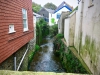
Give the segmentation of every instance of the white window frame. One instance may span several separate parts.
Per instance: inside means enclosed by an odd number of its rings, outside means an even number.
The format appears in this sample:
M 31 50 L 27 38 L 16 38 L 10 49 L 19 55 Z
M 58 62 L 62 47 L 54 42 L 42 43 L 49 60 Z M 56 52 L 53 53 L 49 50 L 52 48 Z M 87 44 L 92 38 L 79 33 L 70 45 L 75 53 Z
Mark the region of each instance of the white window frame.
M 28 23 L 27 10 L 23 8 L 22 7 L 22 12 L 23 24 L 23 29 L 24 33 L 26 31 L 28 31 Z M 25 19 L 23 15 L 27 16 L 26 17 Z M 25 27 L 24 22 L 27 22 L 25 23 L 26 25 Z
M 13 33 L 16 32 L 14 28 L 14 26 L 15 25 L 11 24 L 9 26 L 9 33 Z

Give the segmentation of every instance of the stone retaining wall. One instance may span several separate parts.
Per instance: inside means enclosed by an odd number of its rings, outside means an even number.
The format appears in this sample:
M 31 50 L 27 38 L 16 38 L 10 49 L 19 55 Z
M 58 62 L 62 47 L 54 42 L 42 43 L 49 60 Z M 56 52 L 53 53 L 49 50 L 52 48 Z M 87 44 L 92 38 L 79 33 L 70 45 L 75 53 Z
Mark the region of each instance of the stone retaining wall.
M 28 57 L 30 53 L 34 51 L 35 45 L 36 40 L 34 39 L 32 39 L 32 40 L 21 48 L 15 53 L 12 55 L 2 63 L 0 65 L 0 70 L 14 70 L 14 56 L 16 56 L 16 64 L 17 62 L 16 66 L 18 67 L 19 64 L 23 56 L 26 51 L 28 45 L 29 45 L 29 49 L 25 57 L 21 66 L 19 70 L 24 71 L 26 71 L 28 68 Z

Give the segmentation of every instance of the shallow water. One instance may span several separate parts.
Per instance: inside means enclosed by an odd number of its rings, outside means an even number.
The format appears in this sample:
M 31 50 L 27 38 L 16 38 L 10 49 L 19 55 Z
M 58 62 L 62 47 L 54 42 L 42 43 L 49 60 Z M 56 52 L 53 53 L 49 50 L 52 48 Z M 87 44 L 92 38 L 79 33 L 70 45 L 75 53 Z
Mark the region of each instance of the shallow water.
M 47 38 L 43 40 L 43 44 L 41 45 L 41 49 L 36 53 L 31 64 L 30 63 L 30 67 L 29 70 L 32 71 L 37 71 L 42 72 L 40 71 L 45 72 L 65 72 L 65 71 L 62 66 L 58 57 L 55 56 L 53 50 L 53 39 L 52 39 L 48 37 Z

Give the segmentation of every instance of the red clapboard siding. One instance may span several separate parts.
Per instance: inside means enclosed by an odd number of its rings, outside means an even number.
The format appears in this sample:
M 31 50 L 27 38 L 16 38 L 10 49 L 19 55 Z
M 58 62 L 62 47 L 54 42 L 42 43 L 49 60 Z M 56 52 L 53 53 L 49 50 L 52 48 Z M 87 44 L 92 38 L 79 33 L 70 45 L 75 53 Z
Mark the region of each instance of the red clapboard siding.
M 31 40 L 34 36 L 33 29 L 34 31 L 33 27 L 34 29 L 33 24 L 33 20 L 32 5 L 32 0 L 0 0 L 0 63 L 1 63 L 14 53 L 23 46 Z M 23 32 L 23 25 L 22 12 L 22 8 L 25 8 L 27 10 L 28 20 L 28 27 L 29 31 L 25 32 Z M 16 32 L 11 34 L 7 33 L 9 32 L 9 25 L 12 24 L 14 25 L 14 28 Z

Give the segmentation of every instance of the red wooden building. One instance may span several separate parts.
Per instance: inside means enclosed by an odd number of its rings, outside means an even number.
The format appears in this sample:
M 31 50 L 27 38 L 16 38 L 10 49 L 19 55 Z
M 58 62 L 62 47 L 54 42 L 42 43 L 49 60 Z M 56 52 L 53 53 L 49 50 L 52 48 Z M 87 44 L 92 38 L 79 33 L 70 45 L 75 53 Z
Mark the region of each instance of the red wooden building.
M 34 35 L 33 30 L 34 26 L 33 28 L 33 20 L 32 5 L 32 0 L 0 0 L 0 63 L 1 63 L 9 57 L 19 49 L 27 43 L 32 39 Z

